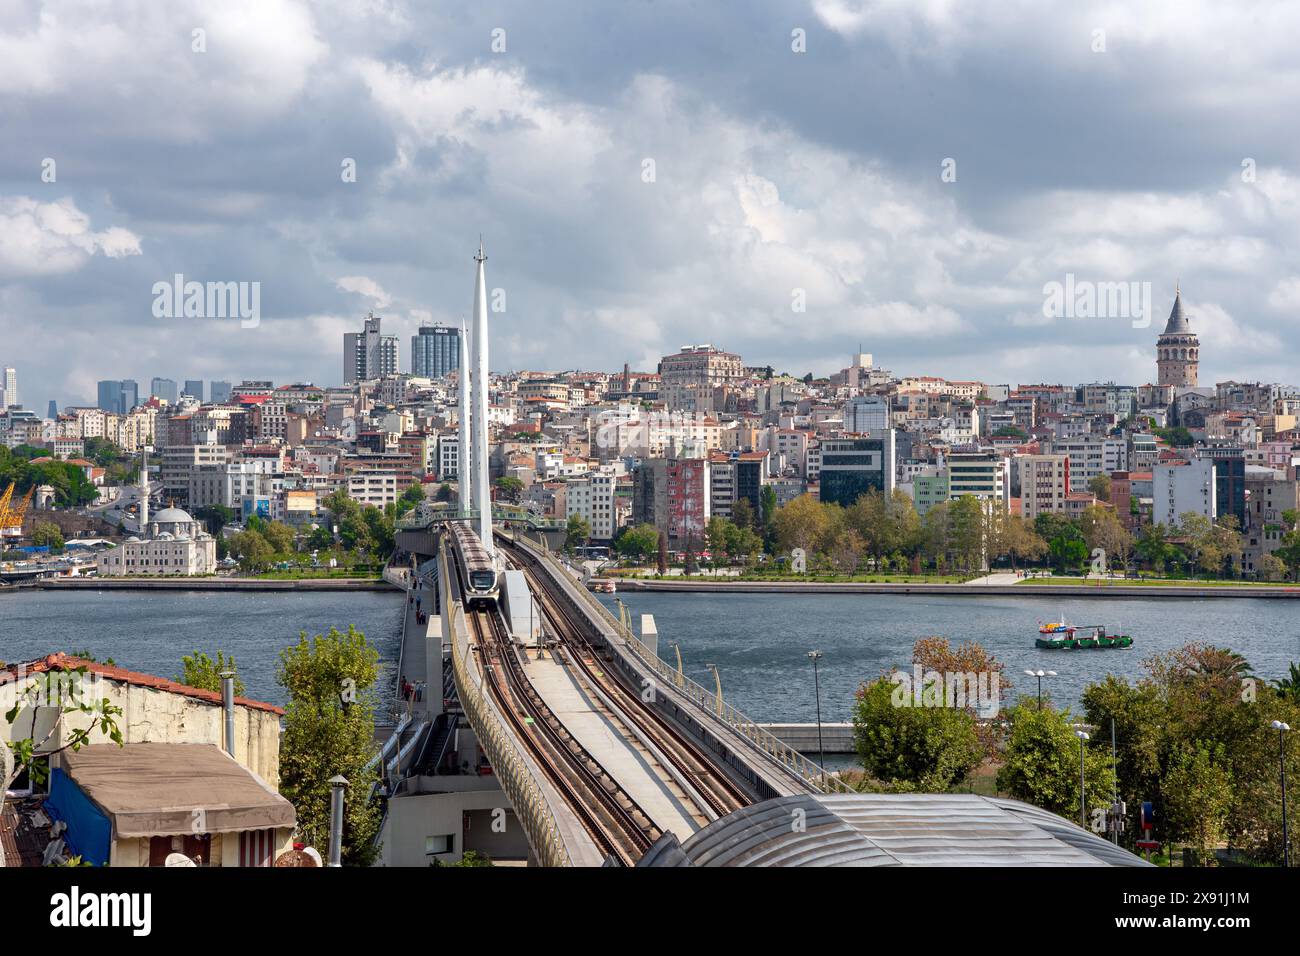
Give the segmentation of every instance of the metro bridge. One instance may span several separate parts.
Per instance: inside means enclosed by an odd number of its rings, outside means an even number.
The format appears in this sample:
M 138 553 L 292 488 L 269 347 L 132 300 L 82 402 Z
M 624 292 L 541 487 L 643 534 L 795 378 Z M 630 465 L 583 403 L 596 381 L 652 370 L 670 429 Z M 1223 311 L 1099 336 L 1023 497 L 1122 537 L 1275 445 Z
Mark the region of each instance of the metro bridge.
M 606 609 L 547 546 L 558 522 L 538 520 L 525 509 L 493 508 L 500 590 L 491 600 L 469 596 L 461 537 L 445 533 L 446 522 L 476 518 L 476 513 L 437 508 L 399 522 L 396 545 L 413 557 L 405 580 L 436 605 L 448 676 L 444 692 L 467 721 L 527 838 L 530 862 L 549 866 L 848 865 L 1145 865 L 1139 858 L 1064 819 L 1022 803 L 970 794 L 901 795 L 859 793 L 766 730 L 712 690 L 692 680 L 660 659 L 653 634 L 639 637 Z M 428 762 L 414 755 L 447 749 L 447 723 L 420 730 L 409 720 L 395 732 L 383 759 L 390 778 L 410 753 L 409 774 Z M 405 641 L 398 679 L 432 670 L 424 657 L 412 664 Z M 394 793 L 426 786 L 397 782 Z

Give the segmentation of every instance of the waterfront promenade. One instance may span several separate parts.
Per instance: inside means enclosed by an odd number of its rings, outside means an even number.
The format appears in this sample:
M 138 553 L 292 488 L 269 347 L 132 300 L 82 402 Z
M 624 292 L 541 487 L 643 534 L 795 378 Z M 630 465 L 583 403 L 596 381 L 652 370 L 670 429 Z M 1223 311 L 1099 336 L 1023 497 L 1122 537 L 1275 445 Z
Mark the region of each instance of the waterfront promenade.
M 391 591 L 395 586 L 379 578 L 319 578 L 290 579 L 215 577 L 185 577 L 165 578 L 119 577 L 46 577 L 32 583 L 31 587 L 52 590 L 104 591 L 312 591 Z
M 993 574 L 963 583 L 837 582 L 780 580 L 729 580 L 671 577 L 653 579 L 624 577 L 617 578 L 618 591 L 629 592 L 762 593 L 833 594 L 907 594 L 984 597 L 997 596 L 1094 598 L 1111 599 L 1125 597 L 1160 599 L 1179 598 L 1249 598 L 1300 599 L 1300 585 L 1290 584 L 1267 585 L 1123 583 L 1121 579 L 1105 579 L 1089 584 L 1056 584 L 1037 580 L 1032 583 L 1009 574 Z

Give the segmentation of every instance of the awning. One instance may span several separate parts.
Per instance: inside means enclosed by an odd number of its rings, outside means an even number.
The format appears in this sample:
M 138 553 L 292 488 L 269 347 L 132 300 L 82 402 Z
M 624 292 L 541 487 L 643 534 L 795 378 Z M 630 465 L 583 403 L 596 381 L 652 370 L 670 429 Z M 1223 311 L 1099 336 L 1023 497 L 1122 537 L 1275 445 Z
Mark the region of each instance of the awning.
M 264 782 L 215 745 L 203 744 L 138 743 L 125 745 L 95 744 L 61 755 L 68 777 L 110 818 L 116 838 L 230 832 L 294 826 L 296 816 L 292 805 Z

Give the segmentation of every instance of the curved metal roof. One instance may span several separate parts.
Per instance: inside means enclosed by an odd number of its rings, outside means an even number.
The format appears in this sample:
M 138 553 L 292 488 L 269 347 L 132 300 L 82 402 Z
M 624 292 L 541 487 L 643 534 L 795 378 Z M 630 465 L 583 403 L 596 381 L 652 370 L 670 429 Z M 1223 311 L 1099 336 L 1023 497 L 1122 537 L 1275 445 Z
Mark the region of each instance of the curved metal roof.
M 1019 801 L 968 794 L 840 794 L 793 796 L 773 799 L 739 810 L 710 824 L 679 845 L 671 833 L 659 841 L 637 864 L 643 866 L 1147 866 L 1142 859 L 1056 815 Z

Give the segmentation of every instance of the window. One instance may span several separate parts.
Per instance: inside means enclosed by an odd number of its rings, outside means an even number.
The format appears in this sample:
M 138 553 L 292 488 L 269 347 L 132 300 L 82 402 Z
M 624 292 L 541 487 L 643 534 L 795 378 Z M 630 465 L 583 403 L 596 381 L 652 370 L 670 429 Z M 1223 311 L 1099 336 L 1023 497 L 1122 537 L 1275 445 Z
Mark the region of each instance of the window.
M 426 855 L 431 855 L 452 853 L 454 846 L 454 836 L 450 834 L 442 835 L 426 836 L 425 843 L 425 849 Z

